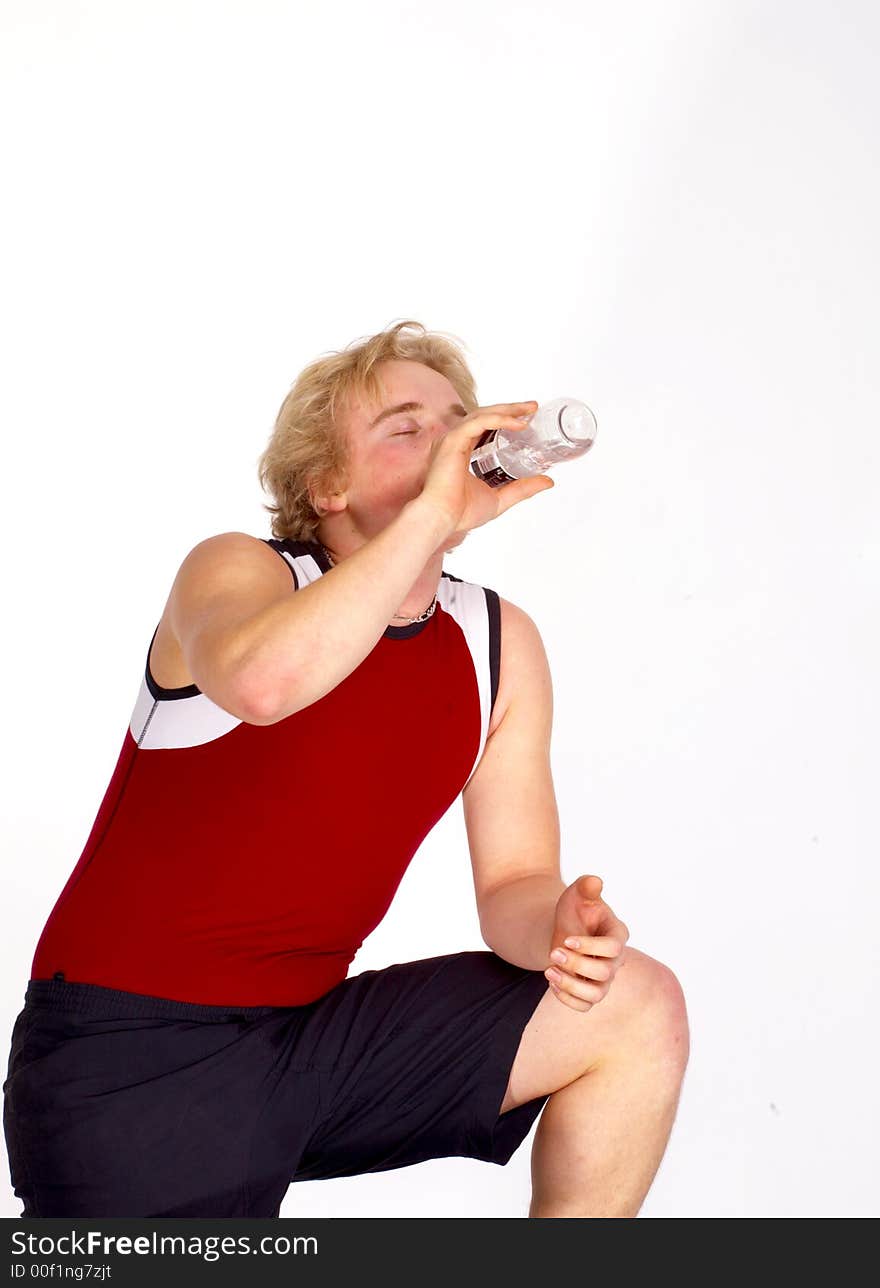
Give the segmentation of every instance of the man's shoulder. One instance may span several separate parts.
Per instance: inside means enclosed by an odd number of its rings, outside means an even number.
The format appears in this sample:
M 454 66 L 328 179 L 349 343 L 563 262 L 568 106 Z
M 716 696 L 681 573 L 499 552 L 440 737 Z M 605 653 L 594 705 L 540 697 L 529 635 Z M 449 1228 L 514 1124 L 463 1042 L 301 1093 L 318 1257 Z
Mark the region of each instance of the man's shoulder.
M 550 687 L 549 664 L 540 630 L 531 615 L 519 605 L 498 594 L 500 613 L 500 659 L 498 688 L 490 732 L 497 727 L 515 696 L 526 701 L 532 701 L 536 691 Z
M 537 625 L 529 613 L 519 605 L 499 594 L 498 597 L 502 621 L 511 630 L 523 632 L 540 638 L 540 633 Z

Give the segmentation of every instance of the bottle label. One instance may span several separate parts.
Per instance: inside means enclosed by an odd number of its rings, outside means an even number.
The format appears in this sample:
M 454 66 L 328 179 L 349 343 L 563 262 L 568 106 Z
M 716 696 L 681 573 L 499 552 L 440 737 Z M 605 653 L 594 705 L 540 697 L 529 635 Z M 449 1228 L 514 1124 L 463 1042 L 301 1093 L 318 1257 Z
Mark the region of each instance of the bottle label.
M 484 482 L 493 487 L 502 486 L 514 480 L 514 476 L 510 475 L 501 464 L 493 443 L 498 430 L 492 429 L 486 431 L 477 441 L 472 451 L 470 462 L 470 467 L 473 473 Z

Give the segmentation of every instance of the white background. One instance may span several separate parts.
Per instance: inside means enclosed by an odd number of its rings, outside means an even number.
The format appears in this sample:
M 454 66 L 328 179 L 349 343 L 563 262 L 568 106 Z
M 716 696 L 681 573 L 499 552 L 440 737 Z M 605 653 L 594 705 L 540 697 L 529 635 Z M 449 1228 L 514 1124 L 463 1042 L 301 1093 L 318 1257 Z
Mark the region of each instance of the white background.
M 566 881 L 596 871 L 636 946 L 671 965 L 685 988 L 692 1052 L 673 1135 L 642 1214 L 647 1217 L 877 1215 L 877 761 L 880 537 L 877 440 L 878 8 L 868 3 L 647 2 L 311 3 L 4 2 L 1 9 L 2 237 L 3 856 L 1 1018 L 7 1034 L 21 1005 L 37 936 L 90 831 L 132 710 L 149 641 L 181 558 L 203 536 L 234 529 L 270 535 L 255 467 L 281 400 L 305 363 L 407 317 L 462 338 L 482 403 L 571 395 L 588 401 L 600 423 L 593 451 L 553 471 L 557 486 L 469 536 L 444 566 L 521 604 L 541 628 L 555 683 L 553 757 Z M 525 1216 L 531 1136 L 506 1167 L 446 1158 L 398 1171 L 292 1186 L 282 1216 Z M 481 946 L 460 804 L 454 804 L 415 857 L 386 919 L 363 946 L 350 971 Z M 21 1210 L 4 1174 L 0 1215 Z

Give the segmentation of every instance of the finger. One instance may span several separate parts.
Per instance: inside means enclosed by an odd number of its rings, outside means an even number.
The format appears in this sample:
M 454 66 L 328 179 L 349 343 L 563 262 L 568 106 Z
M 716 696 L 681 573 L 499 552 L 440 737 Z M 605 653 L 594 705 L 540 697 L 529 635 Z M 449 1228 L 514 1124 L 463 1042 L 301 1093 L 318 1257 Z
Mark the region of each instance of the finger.
M 609 905 L 602 900 L 594 902 L 582 901 L 580 906 L 585 916 L 589 918 L 592 933 L 598 933 L 623 940 L 628 938 L 629 932 L 626 926 Z
M 601 892 L 603 888 L 603 883 L 602 878 L 594 874 L 585 874 L 578 878 L 576 883 L 578 895 L 590 902 L 600 900 Z
M 545 972 L 549 984 L 558 988 L 561 992 L 574 997 L 581 1001 L 588 1002 L 594 1004 L 602 999 L 607 991 L 607 986 L 602 984 L 590 982 L 563 972 L 551 977 Z M 559 970 L 554 966 L 553 970 Z
M 520 403 L 518 412 L 474 412 L 443 435 L 441 441 L 455 443 L 463 450 L 471 450 L 474 444 L 484 437 L 488 438 L 493 431 L 504 429 L 523 430 L 527 424 L 526 418 L 534 408 Z
M 538 404 L 535 400 L 529 400 L 517 402 L 496 404 L 483 407 L 478 407 L 470 415 L 475 415 L 488 412 L 512 413 L 517 415 L 537 408 Z
M 556 486 L 554 480 L 545 475 L 538 475 L 506 484 L 497 490 L 499 503 L 498 515 L 502 514 L 512 506 L 540 492 Z
M 564 948 L 571 948 L 576 952 L 591 956 L 602 957 L 614 957 L 619 954 L 623 946 L 622 940 L 613 936 L 569 936 L 564 941 Z
M 610 922 L 605 929 L 608 937 L 618 940 L 622 947 L 629 938 L 629 930 L 627 926 L 609 910 L 611 917 Z
M 518 402 L 497 404 L 473 409 L 458 427 L 468 429 L 475 423 L 481 425 L 483 430 L 497 426 L 511 425 L 516 428 L 523 428 L 525 424 L 534 414 L 539 404 L 534 400 Z
M 588 1011 L 592 1007 L 592 1003 L 582 1001 L 570 995 L 564 993 L 554 984 L 550 981 L 549 986 L 559 1001 L 571 1009 L 582 1012 Z
M 559 961 L 556 957 L 552 958 L 558 969 L 581 977 L 599 982 L 605 982 L 613 976 L 615 968 L 613 957 L 605 957 L 589 956 L 569 951 L 565 955 L 565 961 Z
M 624 941 L 629 937 L 629 930 L 614 911 L 602 898 L 595 900 L 589 900 L 581 899 L 578 905 L 586 933 L 593 935 L 604 935 L 620 939 Z

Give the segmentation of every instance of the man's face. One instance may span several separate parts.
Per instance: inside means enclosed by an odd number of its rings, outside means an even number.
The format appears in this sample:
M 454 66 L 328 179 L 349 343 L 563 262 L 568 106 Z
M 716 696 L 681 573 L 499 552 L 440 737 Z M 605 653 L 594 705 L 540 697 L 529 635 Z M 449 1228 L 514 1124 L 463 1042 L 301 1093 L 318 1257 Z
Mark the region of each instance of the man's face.
M 361 533 L 373 536 L 395 518 L 405 504 L 420 494 L 427 474 L 432 444 L 467 415 L 459 394 L 447 378 L 431 368 L 412 360 L 386 360 L 380 370 L 386 393 L 377 406 L 359 400 L 349 408 L 345 424 L 350 452 L 349 485 L 345 492 L 350 517 Z M 386 413 L 404 403 L 422 404 L 408 409 Z

